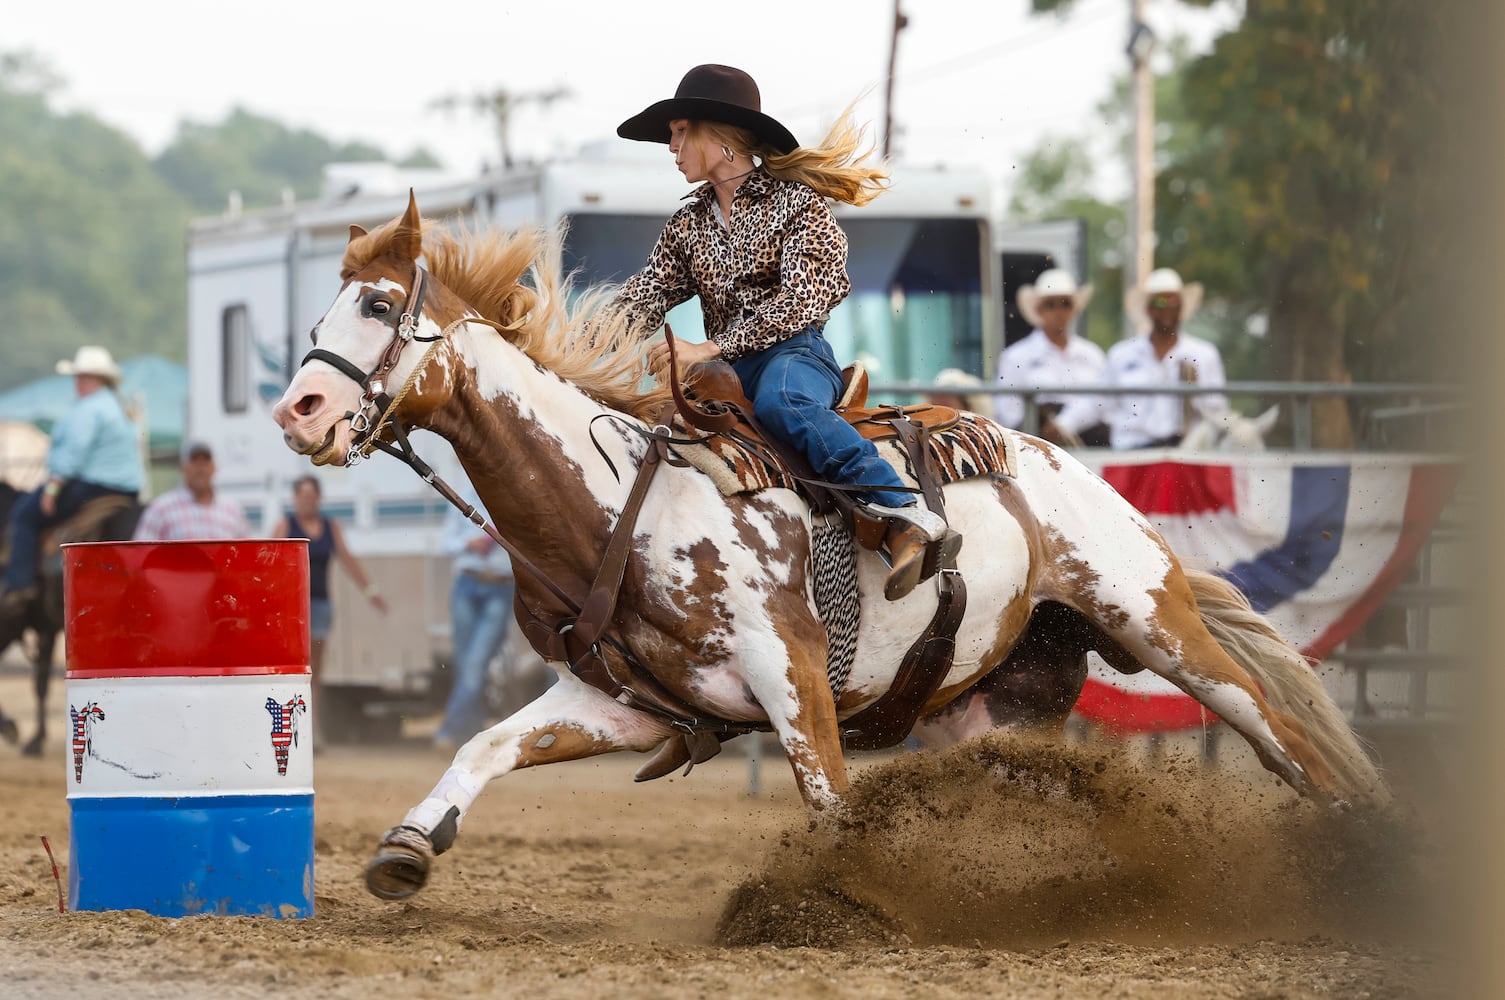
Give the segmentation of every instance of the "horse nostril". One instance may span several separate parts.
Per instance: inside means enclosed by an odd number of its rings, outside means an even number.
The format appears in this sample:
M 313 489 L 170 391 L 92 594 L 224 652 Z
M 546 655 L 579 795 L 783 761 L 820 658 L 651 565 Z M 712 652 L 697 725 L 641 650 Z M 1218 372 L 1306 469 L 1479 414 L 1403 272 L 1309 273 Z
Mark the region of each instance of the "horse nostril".
M 320 408 L 323 402 L 322 396 L 310 394 L 303 397 L 294 404 L 292 408 L 295 414 L 299 416 L 307 416 Z

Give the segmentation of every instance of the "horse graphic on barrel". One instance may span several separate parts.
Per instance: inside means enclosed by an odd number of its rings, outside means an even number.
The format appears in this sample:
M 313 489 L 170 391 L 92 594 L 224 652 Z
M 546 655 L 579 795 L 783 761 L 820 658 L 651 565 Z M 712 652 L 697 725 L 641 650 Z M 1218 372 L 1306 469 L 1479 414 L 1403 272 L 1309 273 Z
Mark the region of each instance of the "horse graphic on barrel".
M 81 783 L 83 765 L 86 754 L 92 754 L 92 745 L 93 725 L 98 721 L 104 721 L 105 713 L 95 702 L 90 701 L 81 709 L 69 705 L 69 711 L 72 727 L 71 749 L 76 783 Z

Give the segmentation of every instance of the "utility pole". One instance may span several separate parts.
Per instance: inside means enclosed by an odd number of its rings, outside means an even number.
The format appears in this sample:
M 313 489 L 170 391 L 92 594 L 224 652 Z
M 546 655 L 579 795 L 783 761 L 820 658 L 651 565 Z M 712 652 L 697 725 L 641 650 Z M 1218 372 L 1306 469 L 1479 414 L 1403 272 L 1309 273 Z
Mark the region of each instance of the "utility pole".
M 573 96 L 568 88 L 561 86 L 546 90 L 515 93 L 500 87 L 490 93 L 476 94 L 467 99 L 451 94 L 430 102 L 431 107 L 451 111 L 464 104 L 476 113 L 490 116 L 495 127 L 504 170 L 510 170 L 514 164 L 510 140 L 510 126 L 513 113 L 519 106 L 526 104 L 538 104 L 546 107 L 553 102 Z
M 895 81 L 897 50 L 900 31 L 908 25 L 908 18 L 900 9 L 900 0 L 894 0 L 888 68 L 885 80 L 884 111 L 884 125 L 882 154 L 885 161 L 889 160 L 892 150 L 893 126 L 893 94 Z
M 1155 184 L 1155 129 L 1154 76 L 1150 61 L 1156 45 L 1155 35 L 1144 19 L 1146 0 L 1130 0 L 1131 10 L 1127 51 L 1131 62 L 1133 107 L 1133 190 L 1130 209 L 1130 226 L 1125 283 L 1125 289 L 1136 288 L 1153 269 L 1155 232 L 1154 200 Z M 1126 336 L 1134 336 L 1138 316 L 1126 319 Z

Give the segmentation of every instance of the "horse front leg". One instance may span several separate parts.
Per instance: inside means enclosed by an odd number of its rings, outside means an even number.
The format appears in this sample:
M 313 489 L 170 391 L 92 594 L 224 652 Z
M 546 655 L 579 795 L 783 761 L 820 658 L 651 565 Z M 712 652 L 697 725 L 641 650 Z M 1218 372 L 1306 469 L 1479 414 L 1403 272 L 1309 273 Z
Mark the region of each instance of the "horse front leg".
M 36 704 L 36 729 L 34 734 L 21 750 L 25 756 L 38 757 L 42 755 L 46 734 L 46 708 L 52 674 L 55 646 L 59 634 L 48 626 L 37 630 L 38 646 L 33 675 Z
M 791 766 L 803 801 L 812 816 L 838 806 L 851 787 L 841 747 L 838 716 L 826 672 L 826 643 L 791 639 L 783 644 L 789 655 L 785 669 L 752 670 L 747 678 L 748 687 L 764 710 Z
M 387 832 L 366 871 L 367 889 L 379 898 L 396 900 L 410 897 L 426 884 L 433 858 L 452 847 L 464 817 L 487 783 L 515 769 L 584 758 L 620 750 L 648 751 L 664 740 L 672 731 L 666 723 L 618 703 L 563 670 L 558 681 L 541 696 L 504 721 L 476 735 L 458 750 L 451 764 L 425 799 L 407 813 L 401 825 Z

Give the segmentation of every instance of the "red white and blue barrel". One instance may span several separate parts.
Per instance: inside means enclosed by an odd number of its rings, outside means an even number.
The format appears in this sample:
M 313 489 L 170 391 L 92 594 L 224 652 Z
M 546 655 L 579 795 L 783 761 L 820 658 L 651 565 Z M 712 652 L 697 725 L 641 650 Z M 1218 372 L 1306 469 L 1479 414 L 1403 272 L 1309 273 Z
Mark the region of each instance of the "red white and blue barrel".
M 302 917 L 312 916 L 314 857 L 307 544 L 303 539 L 246 541 L 82 543 L 63 546 L 69 730 L 66 771 L 71 822 L 70 904 L 76 910 L 141 909 L 164 917 L 205 913 Z

